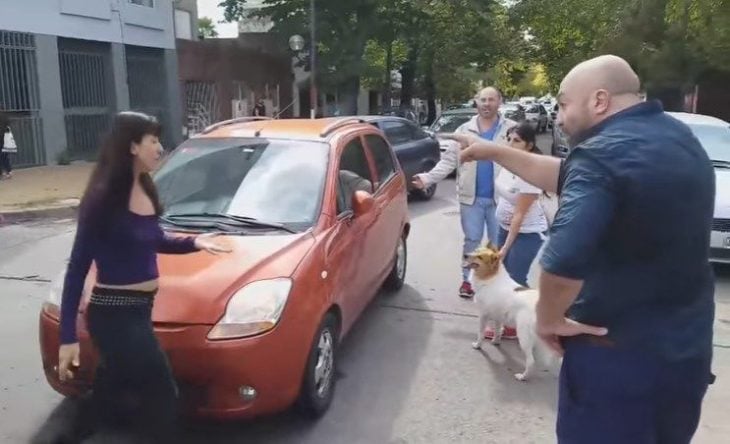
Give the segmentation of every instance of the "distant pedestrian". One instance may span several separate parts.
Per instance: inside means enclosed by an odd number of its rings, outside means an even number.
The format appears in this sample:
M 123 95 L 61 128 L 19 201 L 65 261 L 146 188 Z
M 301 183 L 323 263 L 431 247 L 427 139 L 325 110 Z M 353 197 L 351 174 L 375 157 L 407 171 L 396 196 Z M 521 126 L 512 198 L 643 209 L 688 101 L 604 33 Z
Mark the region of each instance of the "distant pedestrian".
M 228 251 L 209 235 L 170 237 L 159 227 L 158 218 L 162 210 L 150 173 L 158 167 L 163 151 L 158 139 L 162 130 L 155 118 L 141 113 L 123 112 L 114 117 L 111 133 L 101 151 L 100 158 L 81 202 L 78 226 L 65 279 L 62 298 L 58 374 L 61 383 L 69 383 L 80 364 L 80 349 L 77 337 L 76 320 L 84 283 L 92 262 L 96 264 L 97 278 L 86 312 L 87 328 L 100 359 L 93 386 L 93 410 L 96 414 L 95 431 L 104 433 L 111 429 L 121 429 L 146 435 L 156 442 L 177 442 L 168 435 L 175 431 L 177 391 L 167 360 L 158 343 L 152 327 L 151 312 L 158 285 L 157 253 L 182 254 L 199 251 L 220 252 Z
M 518 176 L 510 171 L 502 169 L 496 180 L 496 188 L 497 200 L 496 215 L 499 226 L 498 245 L 504 266 L 512 279 L 521 286 L 528 287 L 527 275 L 534 260 L 543 243 L 544 238 L 548 228 L 547 218 L 538 199 L 544 192 L 538 188 L 526 182 Z M 542 154 L 536 144 L 536 131 L 528 122 L 524 122 L 508 130 L 507 139 L 511 147 L 518 150 L 539 154 Z
M 3 179 L 7 179 L 12 178 L 13 174 L 12 166 L 10 156 L 17 153 L 17 146 L 12 132 L 10 126 L 10 120 L 8 115 L 4 113 L 0 113 L 0 177 Z
M 557 433 L 559 443 L 624 444 L 666 443 L 689 444 L 698 426 L 703 398 L 714 377 L 711 373 L 714 311 L 714 275 L 708 257 L 715 196 L 715 174 L 708 155 L 687 126 L 665 114 L 659 101 L 641 101 L 639 79 L 626 61 L 614 56 L 604 56 L 579 64 L 565 77 L 560 88 L 557 122 L 574 147 L 565 161 L 515 150 L 462 134 L 449 136 L 463 145 L 462 160 L 491 159 L 541 189 L 560 193 L 560 205 L 540 262 L 543 268 L 537 312 L 538 333 L 553 348 L 564 355 L 560 379 Z
M 256 104 L 254 108 L 254 116 L 261 117 L 265 117 L 266 115 L 266 108 L 265 103 L 263 99 L 259 99 Z
M 459 289 L 459 295 L 463 298 L 472 298 L 474 294 L 470 280 L 471 270 L 465 262 L 466 255 L 477 249 L 485 236 L 495 245 L 498 241 L 498 226 L 495 214 L 496 207 L 495 192 L 495 179 L 500 172 L 500 166 L 489 160 L 482 160 L 474 162 L 460 162 L 458 145 L 452 145 L 442 154 L 440 162 L 427 173 L 416 175 L 413 180 L 413 186 L 418 189 L 423 189 L 443 180 L 456 170 L 458 175 L 458 198 L 460 205 L 460 216 L 464 239 L 462 263 L 462 283 Z M 503 99 L 497 88 L 487 87 L 477 94 L 479 105 L 477 114 L 455 131 L 460 134 L 473 134 L 486 140 L 507 144 L 507 131 L 517 124 L 501 116 L 498 111 Z

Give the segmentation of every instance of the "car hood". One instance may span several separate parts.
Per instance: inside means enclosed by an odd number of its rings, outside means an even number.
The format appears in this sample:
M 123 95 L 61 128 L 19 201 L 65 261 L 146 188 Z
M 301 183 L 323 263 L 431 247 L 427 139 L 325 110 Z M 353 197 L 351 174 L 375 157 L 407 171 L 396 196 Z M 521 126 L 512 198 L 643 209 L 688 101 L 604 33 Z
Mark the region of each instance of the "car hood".
M 232 248 L 232 253 L 214 255 L 206 252 L 199 252 L 181 255 L 158 255 L 159 289 L 156 295 L 152 314 L 153 322 L 160 324 L 215 324 L 222 315 L 230 296 L 241 287 L 252 280 L 286 276 L 291 276 L 315 241 L 309 233 L 304 234 L 260 236 L 220 236 L 221 241 Z
M 715 204 L 714 217 L 717 218 L 730 219 L 730 169 L 723 169 L 715 168 L 716 182 L 716 191 Z

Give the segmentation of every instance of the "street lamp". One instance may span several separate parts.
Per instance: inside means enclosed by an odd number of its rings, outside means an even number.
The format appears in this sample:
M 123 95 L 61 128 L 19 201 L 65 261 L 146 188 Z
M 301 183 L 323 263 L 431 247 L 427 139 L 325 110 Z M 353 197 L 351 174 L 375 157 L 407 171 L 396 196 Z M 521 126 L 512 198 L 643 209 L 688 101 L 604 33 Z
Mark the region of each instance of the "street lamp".
M 316 35 L 315 28 L 316 24 L 315 17 L 315 0 L 310 0 L 310 118 L 312 119 L 316 118 L 317 108 L 317 97 L 318 97 L 316 85 L 316 58 L 317 54 L 316 45 Z M 300 52 L 304 49 L 305 41 L 303 37 L 297 34 L 290 37 L 289 42 L 290 49 L 295 52 Z
M 317 47 L 316 32 L 315 0 L 310 0 L 310 35 L 311 33 L 310 49 L 310 119 L 316 119 L 317 103 L 317 97 L 318 97 L 316 85 L 316 65 Z

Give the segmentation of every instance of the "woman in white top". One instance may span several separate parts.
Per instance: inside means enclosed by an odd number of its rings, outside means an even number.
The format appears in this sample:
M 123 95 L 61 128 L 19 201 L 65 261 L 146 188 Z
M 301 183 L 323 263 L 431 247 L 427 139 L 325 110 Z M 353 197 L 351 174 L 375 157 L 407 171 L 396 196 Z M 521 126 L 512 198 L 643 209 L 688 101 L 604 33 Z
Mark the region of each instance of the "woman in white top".
M 496 181 L 496 193 L 498 200 L 496 211 L 497 220 L 500 226 L 498 237 L 498 243 L 505 267 L 513 280 L 524 287 L 528 287 L 527 277 L 530 267 L 542 245 L 545 234 L 548 228 L 547 218 L 538 200 L 543 191 L 529 184 L 506 169 L 502 170 Z M 526 121 L 508 131 L 508 142 L 513 148 L 532 152 L 541 153 L 536 145 L 536 130 Z

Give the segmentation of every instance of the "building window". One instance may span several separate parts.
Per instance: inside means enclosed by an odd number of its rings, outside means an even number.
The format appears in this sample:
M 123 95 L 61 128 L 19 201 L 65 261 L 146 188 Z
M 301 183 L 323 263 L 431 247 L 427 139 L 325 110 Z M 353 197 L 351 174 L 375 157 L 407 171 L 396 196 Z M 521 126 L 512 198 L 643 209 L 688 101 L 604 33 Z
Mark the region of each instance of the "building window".
M 191 14 L 187 11 L 176 9 L 175 12 L 175 22 L 176 38 L 182 39 L 193 40 L 192 27 Z
M 129 0 L 129 3 L 140 6 L 143 6 L 153 8 L 154 6 L 154 0 Z

